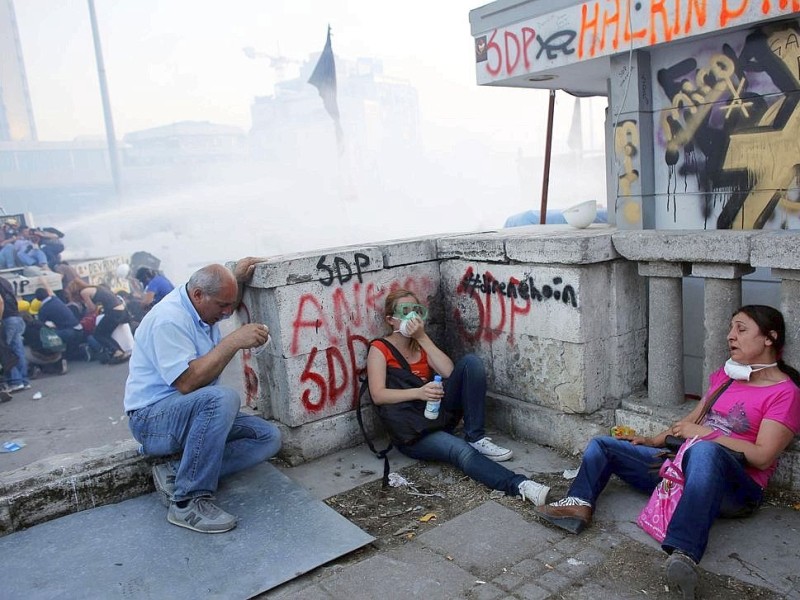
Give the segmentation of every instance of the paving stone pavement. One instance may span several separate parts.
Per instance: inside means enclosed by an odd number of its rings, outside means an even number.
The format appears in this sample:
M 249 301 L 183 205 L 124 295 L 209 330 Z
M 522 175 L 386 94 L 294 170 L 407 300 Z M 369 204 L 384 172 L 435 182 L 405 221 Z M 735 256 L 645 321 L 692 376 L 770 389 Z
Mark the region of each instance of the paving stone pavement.
M 360 599 L 425 597 L 429 599 L 524 600 L 555 598 L 574 600 L 681 597 L 668 589 L 661 567 L 666 557 L 657 544 L 634 523 L 647 498 L 619 483 L 610 485 L 601 497 L 592 526 L 577 537 L 534 519 L 527 519 L 511 508 L 491 500 L 429 530 L 397 548 L 380 548 L 359 560 L 339 560 L 264 594 L 264 599 Z M 698 598 L 728 598 L 713 588 L 713 582 L 725 578 L 756 587 L 754 599 L 800 598 L 800 536 L 800 511 L 767 505 L 749 519 L 719 521 L 713 529 L 707 553 L 700 565 L 703 570 Z M 550 471 L 575 466 L 568 458 L 541 458 L 547 450 L 530 443 L 514 441 L 498 435 L 498 442 L 511 445 L 524 464 L 547 464 Z M 645 581 L 656 594 L 638 585 L 653 573 L 657 575 Z

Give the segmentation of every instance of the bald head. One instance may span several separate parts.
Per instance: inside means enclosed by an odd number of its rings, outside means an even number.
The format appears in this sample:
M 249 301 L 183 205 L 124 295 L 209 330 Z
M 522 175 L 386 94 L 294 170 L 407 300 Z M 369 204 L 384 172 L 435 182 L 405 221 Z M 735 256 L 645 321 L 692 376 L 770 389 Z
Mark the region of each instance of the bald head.
M 238 299 L 238 285 L 233 273 L 220 264 L 211 264 L 196 271 L 190 278 L 187 284 L 189 298 L 203 321 L 212 325 L 222 319 L 231 315 Z
M 207 295 L 215 296 L 219 294 L 226 286 L 237 285 L 235 278 L 229 269 L 219 264 L 210 264 L 196 271 L 188 280 L 188 288 L 190 292 L 195 289 L 200 291 Z

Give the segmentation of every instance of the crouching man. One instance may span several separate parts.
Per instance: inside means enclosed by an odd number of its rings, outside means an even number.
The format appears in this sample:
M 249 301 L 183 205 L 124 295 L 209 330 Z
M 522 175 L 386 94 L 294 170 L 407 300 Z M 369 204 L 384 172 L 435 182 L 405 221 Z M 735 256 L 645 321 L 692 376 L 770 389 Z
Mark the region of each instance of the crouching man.
M 267 342 L 269 329 L 263 324 L 246 324 L 222 338 L 218 323 L 232 314 L 241 299 L 242 285 L 250 279 L 259 259 L 247 258 L 238 261 L 232 273 L 222 265 L 213 264 L 197 270 L 186 284 L 173 290 L 146 315 L 136 331 L 125 392 L 124 405 L 132 434 L 147 455 L 163 456 L 181 453 L 180 459 L 155 466 L 152 470 L 156 488 L 168 510 L 167 518 L 170 523 L 203 533 L 222 533 L 236 527 L 236 518 L 211 502 L 220 478 L 257 464 L 275 455 L 280 448 L 280 432 L 274 425 L 259 417 L 239 413 L 241 402 L 238 392 L 217 382 L 221 372 L 239 350 L 257 347 Z

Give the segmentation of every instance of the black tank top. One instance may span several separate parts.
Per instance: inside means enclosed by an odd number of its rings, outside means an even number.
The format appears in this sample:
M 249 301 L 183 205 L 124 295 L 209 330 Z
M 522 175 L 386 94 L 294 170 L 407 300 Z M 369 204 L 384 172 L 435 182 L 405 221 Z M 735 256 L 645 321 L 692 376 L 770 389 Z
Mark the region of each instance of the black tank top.
M 96 286 L 96 291 L 91 301 L 96 305 L 99 305 L 103 307 L 104 312 L 111 310 L 123 303 L 114 293 L 107 289 L 100 286 Z

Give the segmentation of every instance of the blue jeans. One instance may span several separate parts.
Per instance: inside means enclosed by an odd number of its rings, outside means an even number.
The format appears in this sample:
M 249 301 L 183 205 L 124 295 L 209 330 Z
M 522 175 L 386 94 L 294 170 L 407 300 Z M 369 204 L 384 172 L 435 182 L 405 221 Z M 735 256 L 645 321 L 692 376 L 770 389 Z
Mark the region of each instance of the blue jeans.
M 210 385 L 185 395 L 178 392 L 149 406 L 134 411 L 130 416 L 129 426 L 134 438 L 139 441 L 145 454 L 163 456 L 182 452 L 181 459 L 170 464 L 176 476 L 174 500 L 179 501 L 196 497 L 213 495 L 216 491 L 219 479 L 262 462 L 276 454 L 280 447 L 280 432 L 276 426 L 259 417 L 239 413 L 240 401 L 238 393 L 227 386 Z
M 486 378 L 483 363 L 477 356 L 470 354 L 458 361 L 445 384 L 445 393 L 442 403 L 442 409 L 463 418 L 465 439 L 453 435 L 451 430 L 443 430 L 430 433 L 412 445 L 397 448 L 404 454 L 417 460 L 430 460 L 448 463 L 455 466 L 472 478 L 493 489 L 504 491 L 508 495 L 519 495 L 518 487 L 526 478 L 487 458 L 467 443 L 484 437 Z
M 16 254 L 13 243 L 9 243 L 0 249 L 0 268 L 7 269 L 16 267 Z
M 84 342 L 85 337 L 82 330 L 77 330 L 73 328 L 67 328 L 63 329 L 56 329 L 56 332 L 65 344 L 65 352 L 68 358 L 73 358 L 80 357 L 80 352 L 79 348 L 80 344 Z
M 3 324 L 5 332 L 6 342 L 18 359 L 18 364 L 6 373 L 6 380 L 10 385 L 29 384 L 28 373 L 28 366 L 23 341 L 23 334 L 25 330 L 25 323 L 23 319 L 18 316 L 3 318 Z
M 30 266 L 34 265 L 41 266 L 47 265 L 47 258 L 44 252 L 38 248 L 33 248 L 27 252 L 17 252 L 17 259 L 19 263 L 25 266 Z
M 749 515 L 761 503 L 763 491 L 736 460 L 718 444 L 712 441 L 700 441 L 688 449 L 684 455 L 682 464 L 685 477 L 684 492 L 670 521 L 662 548 L 669 553 L 676 549 L 692 557 L 696 562 L 700 561 L 706 549 L 710 528 L 717 516 L 732 517 Z M 584 453 L 579 472 L 567 495 L 589 501 L 593 506 L 613 473 L 640 491 L 650 494 L 659 482 L 658 469 L 663 461 L 659 455 L 664 449 L 637 445 L 607 436 L 592 439 Z

